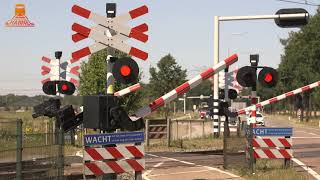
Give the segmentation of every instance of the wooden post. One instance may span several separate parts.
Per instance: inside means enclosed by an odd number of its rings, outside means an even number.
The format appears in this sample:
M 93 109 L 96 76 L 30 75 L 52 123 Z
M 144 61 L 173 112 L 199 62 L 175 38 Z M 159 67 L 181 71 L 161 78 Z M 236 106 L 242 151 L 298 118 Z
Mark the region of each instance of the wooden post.
M 179 138 L 179 137 L 178 134 L 179 136 L 178 131 L 178 120 L 176 120 L 176 140 L 180 139 Z
M 193 138 L 192 137 L 191 123 L 191 120 L 189 120 L 189 139 Z
M 203 119 L 202 124 L 202 137 L 206 136 L 205 135 L 205 127 L 204 129 L 205 125 L 204 126 L 205 122 Z
M 149 123 L 150 123 L 148 119 L 147 118 L 146 122 L 145 137 L 146 135 L 145 139 L 146 138 L 147 147 L 148 147 L 150 142 L 149 141 Z
M 22 123 L 23 123 L 21 119 L 17 119 L 16 124 L 16 178 L 17 180 L 21 180 L 23 178 L 22 175 L 22 160 L 23 140 L 23 136 Z
M 45 145 L 48 145 L 48 134 L 49 136 L 48 128 L 49 130 L 48 125 L 48 121 L 47 120 L 43 121 L 45 122 Z
M 241 122 L 240 117 L 238 117 L 237 130 L 237 137 L 240 137 L 241 131 L 241 127 L 240 129 Z
M 170 147 L 171 135 L 171 120 L 169 117 L 167 120 L 167 146 Z

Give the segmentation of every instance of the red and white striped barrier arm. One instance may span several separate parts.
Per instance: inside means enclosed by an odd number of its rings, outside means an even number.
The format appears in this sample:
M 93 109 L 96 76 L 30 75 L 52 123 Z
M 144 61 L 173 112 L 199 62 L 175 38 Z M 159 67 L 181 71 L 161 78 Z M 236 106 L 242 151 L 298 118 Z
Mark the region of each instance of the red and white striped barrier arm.
M 84 8 L 77 5 L 72 6 L 72 12 L 84 18 L 91 20 L 95 23 L 103 26 L 107 28 L 111 28 L 120 33 L 130 38 L 132 38 L 138 40 L 142 42 L 147 42 L 148 40 L 148 35 L 144 34 L 148 29 L 148 27 L 145 23 L 140 25 L 133 28 L 130 28 L 123 25 L 120 23 L 125 23 L 130 20 L 134 19 L 148 13 L 148 9 L 147 6 L 143 6 L 131 11 L 128 13 L 121 16 L 114 18 L 108 18 L 95 13 L 90 11 L 90 10 Z
M 116 147 L 96 148 L 85 148 L 84 153 L 84 157 L 83 155 L 84 161 L 92 161 L 110 159 L 123 159 L 137 158 L 141 158 L 145 156 L 144 150 L 144 146 L 142 145 L 138 145 L 140 146 L 120 146 Z
M 293 158 L 293 150 L 291 149 L 254 149 L 254 158 L 259 159 L 261 158 L 266 159 L 276 159 L 289 158 L 287 159 Z
M 116 35 L 111 37 L 108 37 L 102 34 L 98 31 L 94 29 L 91 29 L 76 23 L 75 22 L 72 26 L 72 30 L 85 36 L 89 37 L 94 40 L 98 42 L 99 42 L 72 53 L 72 58 L 75 59 L 79 59 L 86 56 L 103 49 L 107 46 L 109 46 L 119 50 L 123 52 L 146 61 L 147 57 L 148 59 L 148 53 L 134 47 L 130 46 L 126 44 L 121 41 L 121 35 L 119 34 Z
M 84 165 L 84 171 L 85 175 L 100 175 L 114 173 L 120 173 L 136 171 L 143 171 L 145 168 L 145 160 L 143 159 L 125 159 L 127 160 L 113 161 L 103 162 L 99 161 L 93 162 L 86 162 Z
M 211 68 L 210 68 L 203 72 L 199 75 L 192 79 L 179 86 L 173 90 L 161 97 L 157 99 L 148 105 L 137 110 L 135 114 L 138 117 L 144 117 L 153 112 L 165 104 L 170 102 L 175 99 L 179 96 L 185 93 L 199 85 L 202 81 L 207 79 L 222 70 L 234 63 L 238 60 L 238 56 L 235 54 L 234 54 L 223 61 L 219 62 L 218 64 Z
M 291 148 L 292 146 L 292 140 L 291 138 L 275 137 L 256 137 L 258 138 L 253 138 L 253 147 L 262 148 L 270 148 L 268 147 L 277 148 L 275 147 L 282 148 Z
M 279 101 L 294 95 L 311 90 L 312 89 L 320 86 L 320 81 L 318 81 L 316 82 L 303 87 L 283 94 L 269 99 L 260 103 L 256 104 L 257 109 L 262 107 Z M 238 115 L 245 114 L 246 112 L 250 112 L 253 106 L 249 106 L 249 107 L 242 109 L 238 111 L 237 112 Z
M 114 96 L 120 97 L 129 93 L 134 92 L 140 89 L 141 87 L 140 83 L 138 83 L 136 84 L 126 88 L 114 93 Z

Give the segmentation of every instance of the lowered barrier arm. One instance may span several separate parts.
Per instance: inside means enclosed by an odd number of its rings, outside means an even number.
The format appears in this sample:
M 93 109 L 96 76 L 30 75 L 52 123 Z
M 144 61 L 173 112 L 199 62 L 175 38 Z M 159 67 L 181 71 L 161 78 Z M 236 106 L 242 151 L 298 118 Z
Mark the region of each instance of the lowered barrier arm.
M 207 79 L 222 70 L 236 62 L 237 62 L 238 58 L 239 57 L 235 54 L 232 55 L 211 68 L 208 69 L 192 79 L 184 83 L 173 90 L 152 102 L 150 104 L 139 109 L 135 112 L 135 116 L 140 117 L 144 117 L 150 114 L 165 104 L 170 102 L 175 99 L 179 96 L 182 95 L 192 89 L 199 85 L 201 82 Z

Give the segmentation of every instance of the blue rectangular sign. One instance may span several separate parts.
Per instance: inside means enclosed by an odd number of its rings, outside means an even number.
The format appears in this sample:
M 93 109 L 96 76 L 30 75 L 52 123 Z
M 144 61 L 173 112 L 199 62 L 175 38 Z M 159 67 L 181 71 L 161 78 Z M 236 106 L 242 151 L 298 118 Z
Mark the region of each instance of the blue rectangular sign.
M 257 136 L 292 136 L 293 132 L 293 128 L 262 128 L 258 127 L 260 128 L 253 128 L 253 134 Z
M 92 134 L 84 135 L 84 142 L 85 146 L 96 145 L 106 145 L 110 144 L 127 143 L 133 143 L 144 142 L 144 132 L 140 132 L 123 132 L 117 133 L 97 134 Z

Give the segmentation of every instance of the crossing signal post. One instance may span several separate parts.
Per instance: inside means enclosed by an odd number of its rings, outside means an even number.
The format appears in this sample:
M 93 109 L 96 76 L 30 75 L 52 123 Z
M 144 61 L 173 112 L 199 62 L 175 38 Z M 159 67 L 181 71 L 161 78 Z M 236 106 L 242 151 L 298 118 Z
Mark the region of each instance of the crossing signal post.
M 259 62 L 259 55 L 257 54 L 253 54 L 255 55 L 250 55 L 250 60 L 251 66 L 245 66 L 239 69 L 236 79 L 240 85 L 246 87 L 250 87 L 252 88 L 251 95 L 251 104 L 253 105 L 257 104 L 257 95 L 256 91 L 257 81 L 258 79 L 259 84 L 264 87 L 269 88 L 275 87 L 277 83 L 278 79 L 278 74 L 276 70 L 270 67 L 258 66 Z M 253 106 L 253 110 L 251 111 L 251 115 L 253 123 L 254 127 L 255 125 L 255 119 L 256 111 L 255 106 Z M 258 68 L 262 69 L 259 73 L 257 79 L 257 69 L 260 69 Z
M 148 27 L 145 23 L 132 28 L 126 26 L 125 23 L 149 12 L 147 6 L 142 6 L 120 16 L 116 16 L 116 3 L 106 3 L 106 11 L 107 17 L 102 16 L 82 7 L 75 5 L 72 8 L 72 12 L 97 24 L 97 25 L 91 28 L 75 23 L 72 26 L 72 30 L 76 32 L 72 37 L 73 42 L 78 42 L 87 38 L 95 40 L 95 44 L 86 47 L 72 53 L 72 58 L 81 58 L 101 50 L 106 49 L 108 54 L 106 63 L 107 69 L 106 95 L 86 96 L 84 98 L 84 105 L 83 122 L 84 128 L 97 129 L 104 131 L 111 132 L 117 129 L 132 131 L 138 130 L 144 128 L 144 123 L 142 118 L 136 118 L 132 120 L 120 105 L 118 99 L 120 97 L 114 95 L 114 82 L 116 81 L 126 85 L 137 81 L 139 74 L 139 68 L 136 62 L 131 58 L 121 58 L 113 57 L 115 54 L 115 50 L 121 51 L 133 57 L 143 60 L 147 60 L 148 56 L 148 53 L 127 44 L 124 42 L 129 39 L 134 39 L 144 43 L 148 41 L 148 36 L 144 33 L 148 31 Z M 115 179 L 117 178 L 111 175 L 110 177 L 105 177 L 108 179 Z M 141 176 L 141 172 L 137 173 Z
M 213 51 L 214 57 L 214 65 L 218 64 L 219 62 L 219 46 L 220 42 L 219 38 L 220 34 L 220 23 L 224 21 L 241 21 L 254 20 L 273 19 L 278 26 L 283 27 L 298 27 L 304 25 L 308 22 L 309 17 L 309 13 L 305 10 L 291 9 L 282 9 L 277 12 L 273 15 L 266 15 L 232 16 L 215 16 L 214 19 L 214 53 Z M 216 99 L 218 99 L 219 87 L 217 86 L 219 83 L 217 74 L 214 78 L 214 88 L 213 92 L 215 100 Z M 220 116 L 214 116 L 214 120 L 218 120 Z M 238 81 L 239 83 L 240 85 L 240 81 Z M 217 109 L 214 110 L 217 111 Z

